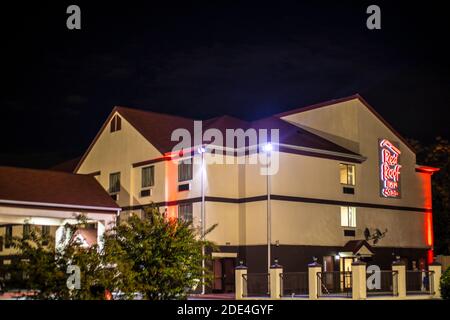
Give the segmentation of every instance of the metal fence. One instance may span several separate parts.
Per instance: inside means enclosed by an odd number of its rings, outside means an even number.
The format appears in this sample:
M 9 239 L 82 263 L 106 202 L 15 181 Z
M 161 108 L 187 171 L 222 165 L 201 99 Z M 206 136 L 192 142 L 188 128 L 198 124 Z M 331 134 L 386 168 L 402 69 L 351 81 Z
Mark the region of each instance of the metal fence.
M 406 271 L 406 294 L 434 294 L 433 282 L 434 272 L 426 270 L 419 270 L 417 271 Z
M 373 273 L 366 273 L 367 279 L 367 292 L 367 296 L 375 296 L 380 295 L 378 296 L 387 295 L 398 296 L 398 271 L 376 271 Z
M 318 297 L 325 296 L 332 296 L 352 298 L 352 273 L 348 271 L 343 272 L 337 271 L 333 271 L 331 272 L 321 272 L 317 273 L 318 289 Z
M 267 273 L 256 273 L 252 274 L 242 274 L 243 280 L 243 297 L 259 297 L 264 296 L 262 297 L 270 296 L 270 275 Z
M 280 274 L 281 288 L 281 296 L 284 297 L 291 296 L 289 297 L 307 296 L 309 295 L 308 272 L 293 272 L 291 273 L 284 273 Z

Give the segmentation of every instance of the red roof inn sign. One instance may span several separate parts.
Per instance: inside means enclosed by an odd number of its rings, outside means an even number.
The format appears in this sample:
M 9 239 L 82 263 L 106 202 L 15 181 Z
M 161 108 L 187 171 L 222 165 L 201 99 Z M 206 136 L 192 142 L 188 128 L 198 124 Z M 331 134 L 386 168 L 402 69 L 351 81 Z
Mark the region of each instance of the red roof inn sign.
M 401 152 L 393 143 L 386 139 L 379 139 L 380 165 L 380 193 L 382 197 L 391 198 L 398 198 L 401 196 L 400 191 L 400 175 L 401 165 L 399 164 L 399 160 Z

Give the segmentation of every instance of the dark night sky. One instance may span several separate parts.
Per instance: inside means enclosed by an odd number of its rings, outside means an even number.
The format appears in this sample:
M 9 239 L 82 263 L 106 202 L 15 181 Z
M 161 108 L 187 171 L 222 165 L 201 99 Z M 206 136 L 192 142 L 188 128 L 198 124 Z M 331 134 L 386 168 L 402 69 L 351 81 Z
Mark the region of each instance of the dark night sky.
M 82 154 L 115 104 L 197 118 L 228 114 L 247 119 L 257 119 L 271 114 L 322 101 L 360 93 L 404 136 L 429 141 L 438 135 L 449 138 L 450 78 L 450 51 L 445 45 L 449 38 L 450 25 L 449 12 L 438 1 L 420 3 L 395 1 L 386 2 L 312 1 L 205 1 L 117 2 L 75 0 L 70 2 L 60 1 L 24 3 L 8 6 L 2 3 L 0 23 L 2 85 L 0 91 L 0 105 L 2 109 L 0 164 L 35 167 L 44 167 Z M 380 5 L 382 12 L 382 30 L 371 31 L 366 28 L 366 6 L 374 3 Z M 71 31 L 66 28 L 66 7 L 71 4 L 79 4 L 82 12 L 82 31 Z

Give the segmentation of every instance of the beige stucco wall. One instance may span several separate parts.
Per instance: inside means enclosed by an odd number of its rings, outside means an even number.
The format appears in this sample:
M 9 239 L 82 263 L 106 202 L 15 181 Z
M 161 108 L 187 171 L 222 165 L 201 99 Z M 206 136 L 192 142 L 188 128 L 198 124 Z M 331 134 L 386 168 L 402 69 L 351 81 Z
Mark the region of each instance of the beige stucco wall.
M 119 196 L 118 204 L 123 207 L 133 205 L 137 197 L 130 196 L 135 187 L 134 177 L 132 175 L 132 164 L 141 161 L 153 159 L 161 156 L 157 149 L 153 146 L 127 121 L 122 117 L 122 129 L 111 134 L 109 124 L 106 125 L 104 130 L 99 136 L 96 142 L 82 163 L 77 173 L 86 174 L 101 171 L 101 175 L 96 178 L 107 191 L 109 187 L 109 174 L 117 172 L 121 172 L 121 189 Z
M 427 184 L 423 180 L 422 174 L 415 172 L 416 159 L 414 153 L 385 125 L 364 105 L 357 99 L 290 115 L 282 118 L 299 126 L 309 128 L 309 130 L 344 146 L 368 158 L 361 164 L 356 167 L 356 194 L 350 198 L 357 201 L 381 204 L 424 208 L 430 205 L 427 201 Z M 401 174 L 401 185 L 402 193 L 400 199 L 391 199 L 379 197 L 379 158 L 378 139 L 386 139 L 399 144 L 401 152 L 400 164 L 402 165 Z M 308 163 L 309 172 L 296 175 L 311 175 L 316 174 L 316 179 L 307 179 L 313 183 L 310 187 L 312 192 L 319 194 L 326 191 L 320 190 L 323 188 L 334 194 L 333 198 L 344 196 L 340 193 L 329 189 L 335 186 L 334 179 L 339 179 L 339 171 L 332 168 L 337 166 L 338 162 L 330 163 L 316 158 L 306 159 L 301 158 L 301 160 L 286 160 L 284 167 L 291 167 L 292 163 L 297 161 Z M 328 186 L 322 182 L 331 175 L 334 181 L 328 181 L 334 186 Z M 317 161 L 321 163 L 320 167 L 310 164 Z M 339 137 L 346 139 L 346 143 L 342 142 Z M 285 182 L 290 183 L 285 178 Z

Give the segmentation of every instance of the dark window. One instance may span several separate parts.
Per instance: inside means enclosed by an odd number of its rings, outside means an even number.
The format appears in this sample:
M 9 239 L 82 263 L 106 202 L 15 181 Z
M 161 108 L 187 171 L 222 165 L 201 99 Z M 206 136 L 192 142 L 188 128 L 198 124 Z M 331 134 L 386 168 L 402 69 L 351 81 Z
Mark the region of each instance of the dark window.
M 111 198 L 115 201 L 119 200 L 118 199 L 118 198 L 117 194 L 113 194 L 112 196 L 111 194 Z
M 344 230 L 344 236 L 353 237 L 355 237 L 355 230 Z
M 346 194 L 353 194 L 355 193 L 354 188 L 348 187 L 343 187 L 343 193 Z
M 121 130 L 121 120 L 120 116 L 116 115 L 112 118 L 112 119 L 110 123 L 110 132 L 113 132 Z
M 178 181 L 180 182 L 185 181 L 192 180 L 193 167 L 192 164 L 192 159 L 189 159 L 179 162 L 178 167 Z
M 140 196 L 142 197 L 146 197 L 151 195 L 151 193 L 150 189 L 146 189 L 148 190 L 143 190 L 140 192 Z
M 44 238 L 43 243 L 43 245 L 48 245 L 50 236 L 50 226 L 47 226 L 43 225 L 41 231 L 42 229 L 41 233 L 42 231 L 42 237 Z
M 30 230 L 31 232 L 30 225 L 28 224 L 24 224 L 23 227 L 23 239 L 29 239 L 30 235 Z
M 180 204 L 178 207 L 178 218 L 183 220 L 184 221 L 188 222 L 192 222 L 193 218 L 193 204 L 191 203 L 187 203 L 185 204 Z
M 186 184 L 182 184 L 178 186 L 178 191 L 188 191 L 189 189 L 189 185 L 187 182 Z
M 13 236 L 13 226 L 11 225 L 7 225 L 5 229 L 5 248 L 10 248 L 12 244 Z
M 4 237 L 0 236 L 0 252 L 3 251 L 3 238 Z
M 142 188 L 146 188 L 149 187 L 154 186 L 154 166 L 150 166 L 148 167 L 142 168 L 142 172 L 141 179 L 142 179 L 141 184 Z
M 50 226 L 47 226 L 43 225 L 42 228 L 42 235 L 48 237 L 46 236 L 50 236 Z
M 120 192 L 120 172 L 116 173 L 114 173 L 110 174 L 109 188 L 109 192 L 112 193 L 116 193 Z

